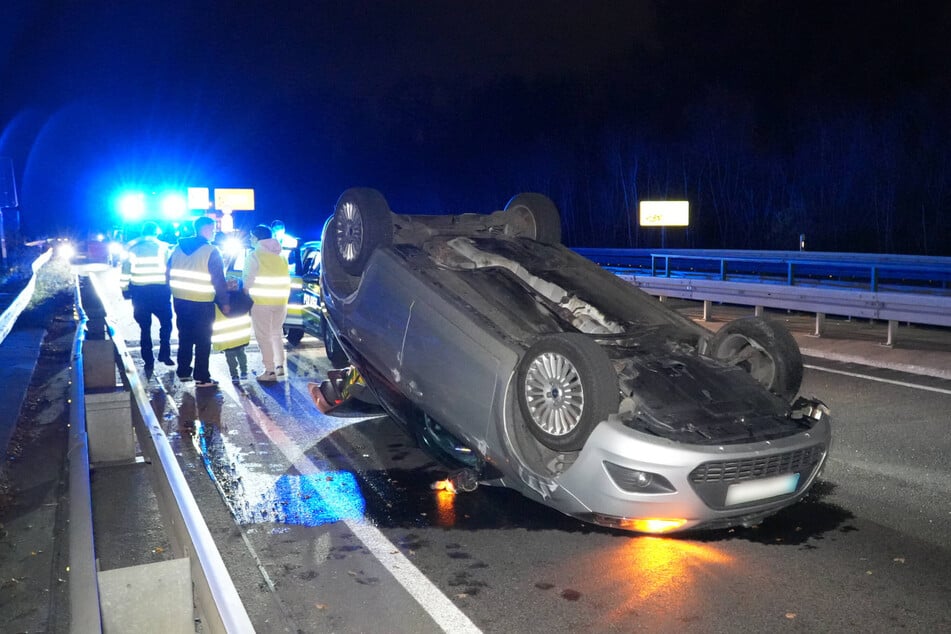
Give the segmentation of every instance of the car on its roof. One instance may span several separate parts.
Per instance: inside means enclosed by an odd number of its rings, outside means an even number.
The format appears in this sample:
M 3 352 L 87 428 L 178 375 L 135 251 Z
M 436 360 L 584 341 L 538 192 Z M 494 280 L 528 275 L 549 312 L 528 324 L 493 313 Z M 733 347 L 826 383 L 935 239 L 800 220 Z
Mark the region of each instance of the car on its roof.
M 370 188 L 345 190 L 323 230 L 320 290 L 327 327 L 381 404 L 426 450 L 472 482 L 508 487 L 571 516 L 602 525 L 645 532 L 752 525 L 801 499 L 820 475 L 832 442 L 829 411 L 819 400 L 798 396 L 803 364 L 796 342 L 782 324 L 757 317 L 738 319 L 713 334 L 647 294 L 562 245 L 560 212 L 543 194 L 521 193 L 493 213 L 431 216 L 394 214 L 382 194 Z

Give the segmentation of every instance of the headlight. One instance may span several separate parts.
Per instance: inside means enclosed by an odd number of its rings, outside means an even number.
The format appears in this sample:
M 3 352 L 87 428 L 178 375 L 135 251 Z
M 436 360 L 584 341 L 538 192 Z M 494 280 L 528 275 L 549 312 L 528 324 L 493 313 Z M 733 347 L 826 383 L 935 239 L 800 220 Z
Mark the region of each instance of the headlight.
M 75 248 L 71 242 L 60 242 L 55 249 L 55 255 L 59 258 L 66 260 L 71 260 L 75 256 L 76 252 Z
M 673 485 L 664 477 L 655 473 L 627 468 L 607 461 L 602 462 L 608 474 L 618 487 L 625 491 L 634 493 L 653 494 L 672 493 L 676 491 Z

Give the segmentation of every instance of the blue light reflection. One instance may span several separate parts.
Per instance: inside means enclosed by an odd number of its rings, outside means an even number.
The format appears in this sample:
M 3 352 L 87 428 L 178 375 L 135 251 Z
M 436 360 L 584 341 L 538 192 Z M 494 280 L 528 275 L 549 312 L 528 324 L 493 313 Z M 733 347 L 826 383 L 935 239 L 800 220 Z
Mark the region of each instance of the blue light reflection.
M 213 479 L 238 524 L 275 523 L 305 526 L 317 526 L 344 520 L 360 520 L 364 515 L 366 504 L 354 474 L 348 471 L 324 470 L 302 475 L 285 473 L 278 476 L 264 472 L 260 463 L 247 461 L 248 453 L 241 450 L 221 435 L 217 425 L 204 424 L 199 420 L 195 420 L 192 440 L 208 474 Z

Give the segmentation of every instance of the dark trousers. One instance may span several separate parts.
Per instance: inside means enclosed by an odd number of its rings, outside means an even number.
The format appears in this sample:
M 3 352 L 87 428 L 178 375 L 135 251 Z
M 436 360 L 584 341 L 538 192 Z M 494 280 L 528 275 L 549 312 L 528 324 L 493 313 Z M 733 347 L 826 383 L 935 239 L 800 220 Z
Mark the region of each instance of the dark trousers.
M 179 377 L 193 376 L 196 381 L 201 382 L 210 380 L 209 361 L 211 346 L 212 329 L 215 317 L 214 302 L 197 302 L 175 298 L 174 303 L 179 340 L 177 355 L 177 373 Z M 194 357 L 194 370 L 191 369 Z
M 154 366 L 153 342 L 151 334 L 153 314 L 158 320 L 160 325 L 159 336 L 160 340 L 159 359 L 170 359 L 170 340 L 172 328 L 172 315 L 171 296 L 168 286 L 162 285 L 148 285 L 144 286 L 131 286 L 130 291 L 133 308 L 133 316 L 140 329 L 140 346 L 141 356 L 146 367 Z

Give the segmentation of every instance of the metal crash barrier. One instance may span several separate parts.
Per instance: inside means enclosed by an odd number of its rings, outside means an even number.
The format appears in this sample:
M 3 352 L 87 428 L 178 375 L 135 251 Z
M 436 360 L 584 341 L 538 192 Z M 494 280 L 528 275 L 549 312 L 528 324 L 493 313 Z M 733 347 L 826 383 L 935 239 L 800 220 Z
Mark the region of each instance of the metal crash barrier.
M 202 631 L 221 633 L 254 632 L 254 628 L 200 512 L 166 436 L 157 419 L 124 341 L 111 337 L 115 331 L 104 311 L 91 317 L 83 311 L 78 281 L 76 300 L 80 317 L 73 350 L 70 420 L 69 470 L 70 480 L 70 575 L 71 631 L 84 634 L 106 631 L 130 631 L 130 618 L 147 625 L 145 630 L 138 627 L 134 631 L 195 632 L 192 603 L 200 616 Z M 91 455 L 104 464 L 134 458 L 133 427 L 150 471 L 151 481 L 176 559 L 105 571 L 96 571 L 93 535 L 89 473 Z M 102 296 L 94 275 L 88 276 L 97 296 Z M 116 368 L 122 384 L 116 384 Z

